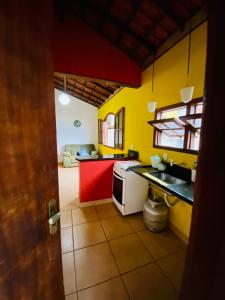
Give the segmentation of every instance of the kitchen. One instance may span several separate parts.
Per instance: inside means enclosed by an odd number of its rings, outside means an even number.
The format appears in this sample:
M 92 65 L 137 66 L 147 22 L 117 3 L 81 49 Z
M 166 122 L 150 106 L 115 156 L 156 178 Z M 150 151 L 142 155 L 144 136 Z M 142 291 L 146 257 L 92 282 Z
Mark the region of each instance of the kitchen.
M 183 53 L 188 53 L 187 49 L 189 41 L 188 37 L 182 40 L 154 63 L 154 74 L 152 65 L 142 73 L 143 86 L 137 89 L 124 88 L 101 107 L 98 112 L 99 125 L 99 137 L 98 154 L 89 156 L 78 156 L 79 197 L 78 208 L 72 209 L 72 220 L 77 232 L 79 226 L 79 234 L 74 232 L 74 239 L 75 251 L 82 251 L 81 247 L 94 247 L 105 240 L 102 236 L 106 235 L 109 247 L 113 252 L 121 273 L 131 270 L 151 261 L 148 255 L 132 234 L 136 235 L 156 260 L 165 256 L 169 262 L 174 253 L 178 255 L 176 260 L 171 259 L 169 271 L 162 266 L 175 287 L 175 293 L 179 290 L 182 276 L 185 254 L 184 250 L 188 244 L 190 230 L 194 192 L 194 185 L 192 175 L 192 170 L 198 158 L 197 151 L 199 144 L 198 135 L 192 133 L 191 126 L 186 126 L 186 120 L 196 120 L 202 112 L 202 99 L 204 79 L 206 52 L 206 32 L 207 24 L 204 23 L 192 32 L 192 41 L 190 67 L 190 81 L 195 88 L 192 101 L 185 103 L 180 100 L 180 88 L 185 85 L 187 60 L 183 60 Z M 158 228 L 152 228 L 148 226 L 149 216 L 145 222 L 143 217 L 144 201 L 148 198 L 149 186 L 153 184 L 152 189 L 154 193 L 167 202 L 167 209 L 163 224 L 157 223 Z M 173 130 L 182 132 L 183 128 L 190 133 L 189 144 L 185 140 L 186 136 L 178 135 L 167 138 L 163 135 L 161 141 L 166 146 L 156 145 L 156 127 L 157 123 L 165 124 L 164 119 L 169 119 Z M 140 252 L 144 259 L 140 260 L 139 256 L 132 252 L 124 254 L 112 246 L 112 241 L 121 240 L 120 249 L 128 246 L 135 249 L 140 247 Z M 82 268 L 86 269 L 86 261 L 76 267 L 78 290 L 89 286 L 87 277 L 83 282 L 80 273 Z M 182 184 L 166 186 L 167 182 L 153 176 L 164 172 L 171 178 L 178 180 Z M 152 112 L 148 110 L 149 101 L 153 99 L 156 103 L 156 109 Z M 137 260 L 137 264 L 127 264 L 124 270 L 122 261 L 126 259 Z M 98 233 L 96 239 L 91 226 L 92 222 Z M 159 161 L 155 168 L 151 168 L 154 158 Z M 67 293 L 71 294 L 77 291 L 72 287 L 68 288 Z M 93 285 L 102 280 L 96 281 L 90 275 L 89 279 Z M 140 282 L 133 293 L 140 293 Z M 126 241 L 130 234 L 134 240 Z M 93 292 L 94 286 L 85 292 Z M 143 299 L 145 299 L 144 291 L 149 290 L 144 288 Z M 167 82 L 174 82 L 168 86 Z M 199 65 L 194 65 L 197 60 Z M 154 234 L 154 231 L 162 231 Z M 82 295 L 84 291 L 77 294 Z M 197 132 L 198 128 L 192 132 Z
M 224 94 L 221 88 L 224 82 L 224 15 L 220 1 L 184 1 L 143 1 L 91 0 L 86 7 L 81 1 L 38 1 L 21 1 L 17 3 L 11 0 L 3 2 L 0 12 L 1 62 L 1 116 L 2 138 L 0 142 L 1 220 L 0 254 L 1 258 L 0 294 L 2 299 L 64 299 L 68 300 L 105 299 L 137 300 L 162 299 L 224 299 L 224 201 L 223 197 L 224 175 L 224 162 L 221 158 L 224 154 Z M 98 143 L 86 140 L 91 157 L 85 157 L 81 148 L 83 141 L 78 141 L 73 154 L 67 153 L 68 167 L 57 166 L 56 124 L 53 83 L 59 92 L 64 92 L 62 99 L 65 105 L 69 95 L 79 100 L 95 109 L 90 114 L 95 116 L 95 135 L 99 131 Z M 88 117 L 81 120 L 79 115 L 74 119 L 71 112 L 71 120 L 66 119 L 72 132 L 84 129 L 88 122 Z M 215 157 L 221 160 L 215 164 Z
M 185 161 L 185 168 L 191 169 L 197 159 L 197 151 L 177 149 L 177 151 L 169 150 L 169 147 L 154 147 L 154 127 L 146 122 L 153 121 L 155 113 L 148 112 L 148 104 L 149 100 L 154 99 L 157 103 L 157 109 L 169 107 L 170 113 L 180 114 L 176 110 L 172 111 L 170 106 L 174 104 L 184 106 L 188 105 L 181 102 L 179 97 L 180 89 L 185 85 L 186 77 L 187 55 L 185 60 L 183 54 L 189 55 L 187 50 L 189 39 L 186 37 L 154 63 L 154 84 L 152 92 L 152 86 L 153 66 L 151 66 L 142 73 L 143 86 L 137 89 L 124 88 L 109 101 L 100 108 L 99 113 L 99 119 L 104 121 L 109 112 L 116 114 L 123 106 L 125 110 L 124 117 L 124 149 L 119 149 L 105 146 L 106 143 L 99 144 L 99 153 L 103 155 L 114 154 L 128 154 L 128 149 L 133 149 L 139 152 L 139 160 L 146 165 L 150 164 L 150 157 L 156 153 L 162 158 L 163 153 L 167 153 L 167 160 L 173 160 L 176 165 Z M 200 111 L 201 107 L 204 82 L 206 51 L 206 32 L 207 24 L 204 23 L 192 32 L 192 40 L 190 58 L 190 72 L 189 79 L 193 86 L 195 86 L 192 104 L 197 103 Z M 171 226 L 187 244 L 189 234 L 191 219 L 192 205 L 183 201 L 181 201 L 170 210 L 170 222 Z M 111 197 L 110 192 L 104 195 L 102 199 Z

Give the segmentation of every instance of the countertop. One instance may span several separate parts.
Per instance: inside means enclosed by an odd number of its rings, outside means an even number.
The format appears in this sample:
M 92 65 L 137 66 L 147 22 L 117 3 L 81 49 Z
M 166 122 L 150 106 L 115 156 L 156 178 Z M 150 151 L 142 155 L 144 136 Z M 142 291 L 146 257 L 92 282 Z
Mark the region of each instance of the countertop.
M 134 172 L 148 180 L 173 195 L 174 195 L 188 203 L 192 205 L 193 204 L 193 200 L 194 186 L 193 182 L 188 182 L 184 184 L 176 184 L 178 185 L 172 184 L 168 185 L 167 187 L 162 185 L 158 182 L 144 175 L 147 172 L 151 174 L 152 174 L 158 171 L 149 165 L 143 165 L 141 166 L 131 167 L 130 170 Z
M 131 159 L 135 159 L 125 154 L 109 154 L 107 155 L 91 155 L 81 156 L 77 156 L 76 159 L 77 160 L 81 162 L 88 161 L 92 161 L 109 160 L 116 160 Z

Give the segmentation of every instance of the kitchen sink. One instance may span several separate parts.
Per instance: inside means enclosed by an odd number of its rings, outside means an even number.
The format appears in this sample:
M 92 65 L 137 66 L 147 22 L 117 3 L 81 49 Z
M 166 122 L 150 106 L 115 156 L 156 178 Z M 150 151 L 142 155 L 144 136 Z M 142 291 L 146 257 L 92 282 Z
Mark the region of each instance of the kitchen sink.
M 180 179 L 166 173 L 162 172 L 163 173 L 159 173 L 151 174 L 154 176 L 159 179 L 164 181 L 165 182 L 169 184 L 182 184 L 186 183 L 186 182 Z
M 149 173 L 145 172 L 147 173 L 142 174 L 154 180 L 162 185 L 166 186 L 173 185 L 177 185 L 184 184 L 187 182 L 164 172 L 152 173 L 154 174 Z

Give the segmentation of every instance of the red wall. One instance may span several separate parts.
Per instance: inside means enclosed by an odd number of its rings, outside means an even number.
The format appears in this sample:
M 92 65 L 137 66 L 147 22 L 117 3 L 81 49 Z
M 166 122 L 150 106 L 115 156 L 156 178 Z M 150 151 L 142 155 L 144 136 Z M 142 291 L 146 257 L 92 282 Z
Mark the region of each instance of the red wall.
M 54 71 L 100 79 L 118 82 L 128 86 L 137 87 L 141 85 L 141 67 L 133 61 L 127 56 L 117 49 L 101 35 L 96 32 L 79 19 L 73 19 L 68 21 L 58 22 L 54 23 L 53 46 L 53 51 Z
M 95 200 L 110 198 L 112 197 L 112 188 L 113 170 L 114 160 L 104 160 L 100 161 L 88 161 L 80 162 L 79 167 L 79 173 L 80 177 L 79 184 L 80 198 L 80 202 L 94 201 Z

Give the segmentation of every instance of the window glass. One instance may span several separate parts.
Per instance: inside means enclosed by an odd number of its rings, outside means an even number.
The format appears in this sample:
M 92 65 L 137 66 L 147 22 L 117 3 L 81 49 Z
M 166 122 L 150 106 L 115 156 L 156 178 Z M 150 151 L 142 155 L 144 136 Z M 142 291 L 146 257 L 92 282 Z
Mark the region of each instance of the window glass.
M 107 118 L 106 119 L 103 123 L 103 144 L 110 147 L 114 147 L 114 141 L 115 123 L 115 115 L 113 114 L 108 114 Z
M 192 150 L 197 150 L 195 151 L 199 150 L 200 141 L 200 137 L 201 129 L 198 129 L 198 130 L 194 132 L 190 132 L 190 147 L 188 147 Z
M 161 132 L 157 132 L 157 138 L 156 136 L 158 143 L 156 143 L 160 146 L 176 148 L 182 149 L 184 146 L 184 129 L 182 128 L 177 124 L 175 122 L 169 121 L 170 122 L 165 122 L 157 124 L 158 129 L 165 129 L 165 126 L 170 129 L 175 129 L 173 130 L 162 130 Z M 182 116 L 185 116 L 187 112 L 187 108 L 186 106 L 183 106 L 176 108 L 162 111 L 157 114 L 157 118 L 158 120 L 163 119 L 175 118 L 177 119 Z
M 190 119 L 186 121 L 195 128 L 201 128 L 202 122 L 202 118 L 193 118 L 195 119 Z
M 191 105 L 190 114 L 195 114 L 202 113 L 203 109 L 203 103 L 199 103 Z
M 179 130 L 174 131 L 170 130 L 166 131 L 166 130 L 162 132 L 159 137 L 159 141 L 158 145 L 168 147 L 178 148 L 182 149 L 184 145 L 184 130 Z
M 166 110 L 161 112 L 160 119 L 175 118 L 179 118 L 181 116 L 185 116 L 186 114 L 187 109 L 184 105 L 184 107 L 175 108 L 175 109 Z
M 108 114 L 106 118 L 103 122 L 102 125 L 102 129 L 103 145 L 119 149 L 123 149 L 124 143 L 123 138 L 124 140 L 124 115 L 125 109 L 121 108 L 115 116 L 113 113 Z
M 200 142 L 201 129 L 202 121 L 203 102 L 197 101 L 199 102 L 178 105 L 177 107 L 173 108 L 165 107 L 165 109 L 159 109 L 156 114 L 156 119 L 148 122 L 151 125 L 155 128 L 155 134 L 154 147 L 171 148 L 175 150 L 180 149 L 187 152 L 192 151 L 198 151 Z

